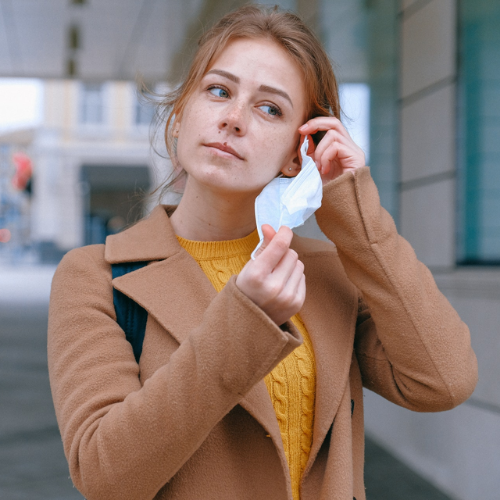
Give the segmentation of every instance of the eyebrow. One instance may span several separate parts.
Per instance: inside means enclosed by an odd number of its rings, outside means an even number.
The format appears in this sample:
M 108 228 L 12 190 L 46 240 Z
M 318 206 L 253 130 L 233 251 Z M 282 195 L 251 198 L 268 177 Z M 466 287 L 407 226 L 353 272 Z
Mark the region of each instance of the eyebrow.
M 289 101 L 293 109 L 293 104 L 291 99 L 287 93 L 277 88 L 271 86 L 265 85 L 260 85 L 259 91 L 273 94 L 278 95 L 284 98 Z M 240 78 L 233 74 L 223 70 L 213 69 L 209 71 L 208 70 L 207 74 L 217 74 L 230 80 L 238 84 L 240 83 Z

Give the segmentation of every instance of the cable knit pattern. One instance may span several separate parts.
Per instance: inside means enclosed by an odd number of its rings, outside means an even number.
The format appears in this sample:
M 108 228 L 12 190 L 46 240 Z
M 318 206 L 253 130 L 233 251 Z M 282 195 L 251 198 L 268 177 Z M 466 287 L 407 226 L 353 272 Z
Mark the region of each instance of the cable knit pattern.
M 296 349 L 295 353 L 297 360 L 297 365 L 301 376 L 300 387 L 302 392 L 301 403 L 301 453 L 300 457 L 301 469 L 301 473 L 305 468 L 311 447 L 312 439 L 312 432 L 315 397 L 315 369 L 314 356 L 312 344 L 308 335 L 304 335 L 304 340 L 303 349 Z M 294 323 L 300 331 L 307 331 L 300 317 L 297 314 Z
M 315 361 L 312 343 L 306 328 L 298 314 L 290 319 L 303 336 L 304 342 L 280 363 L 264 379 L 276 414 L 289 467 L 294 500 L 300 500 L 300 480 L 308 459 L 311 447 L 314 416 L 316 377 Z M 205 242 L 187 240 L 177 236 L 178 241 L 198 263 L 216 290 L 220 292 L 233 274 L 238 274 L 250 258 L 251 253 L 259 241 L 258 233 L 255 231 L 246 237 L 237 240 Z

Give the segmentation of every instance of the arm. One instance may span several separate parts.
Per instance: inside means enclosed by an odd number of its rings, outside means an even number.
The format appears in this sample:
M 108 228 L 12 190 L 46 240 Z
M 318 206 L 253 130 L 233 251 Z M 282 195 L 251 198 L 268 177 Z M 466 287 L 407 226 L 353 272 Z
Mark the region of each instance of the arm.
M 102 254 L 102 247 L 90 247 L 72 251 L 63 259 L 54 277 L 51 295 L 48 338 L 48 354 L 50 379 L 56 413 L 72 478 L 78 489 L 89 499 L 138 499 L 153 498 L 157 492 L 195 452 L 213 428 L 247 392 L 300 343 L 296 330 L 283 331 L 251 300 L 238 289 L 233 278 L 206 310 L 202 322 L 176 350 L 165 365 L 141 386 L 138 377 L 138 367 L 131 348 L 116 321 L 112 298 L 111 271 Z
M 437 411 L 450 409 L 469 397 L 477 383 L 477 361 L 471 348 L 468 328 L 438 289 L 429 270 L 418 261 L 412 248 L 398 233 L 391 217 L 380 205 L 378 193 L 367 166 L 346 172 L 325 185 L 323 206 L 317 211 L 317 221 L 323 232 L 336 244 L 339 256 L 348 276 L 361 292 L 355 348 L 365 386 L 397 404 L 416 411 Z

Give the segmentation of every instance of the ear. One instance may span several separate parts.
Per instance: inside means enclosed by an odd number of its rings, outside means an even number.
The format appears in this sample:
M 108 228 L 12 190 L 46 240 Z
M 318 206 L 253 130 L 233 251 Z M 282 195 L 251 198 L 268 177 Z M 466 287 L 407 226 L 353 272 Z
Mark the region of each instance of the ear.
M 289 177 L 295 177 L 301 171 L 302 156 L 300 152 L 300 149 L 306 137 L 302 135 L 300 137 L 299 145 L 297 149 L 296 154 L 280 171 L 284 176 Z M 315 149 L 315 146 L 311 136 L 308 134 L 308 149 L 307 153 L 309 156 L 313 154 Z
M 174 138 L 178 138 L 179 136 L 180 125 L 181 125 L 180 121 L 180 117 L 176 115 L 173 122 L 172 129 L 172 135 Z
M 172 131 L 172 135 L 174 138 L 178 138 L 179 136 L 179 131 L 180 127 L 178 123 L 174 123 Z

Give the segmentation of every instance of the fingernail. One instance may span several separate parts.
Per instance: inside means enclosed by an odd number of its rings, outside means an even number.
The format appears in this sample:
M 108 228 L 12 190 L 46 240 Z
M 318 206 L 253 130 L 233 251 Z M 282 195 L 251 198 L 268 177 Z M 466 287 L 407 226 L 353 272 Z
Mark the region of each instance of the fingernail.
M 307 128 L 307 124 L 305 124 L 301 126 L 300 125 L 299 130 L 307 129 L 305 128 Z

